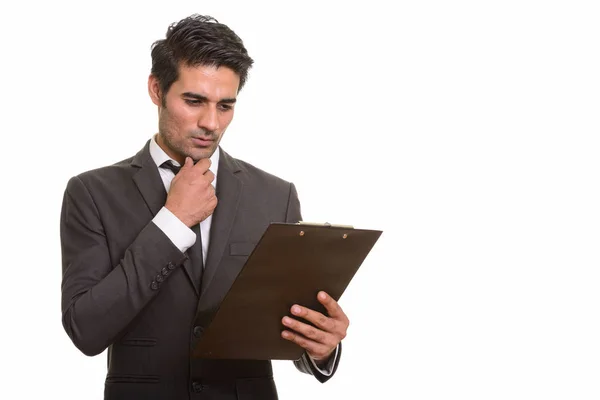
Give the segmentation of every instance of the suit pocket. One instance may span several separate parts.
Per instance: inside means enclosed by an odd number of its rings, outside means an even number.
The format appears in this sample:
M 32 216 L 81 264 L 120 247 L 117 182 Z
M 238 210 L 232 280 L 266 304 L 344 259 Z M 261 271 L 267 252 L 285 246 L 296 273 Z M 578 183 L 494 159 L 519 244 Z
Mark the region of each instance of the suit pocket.
M 150 383 L 157 382 L 159 373 L 159 357 L 156 338 L 151 338 L 130 337 L 113 344 L 110 348 L 109 368 L 107 378 L 107 383 L 112 382 L 123 382 Z
M 156 345 L 157 341 L 156 339 L 146 338 L 128 338 L 130 339 L 125 339 L 121 340 L 120 344 L 123 345 L 127 346 L 148 347 L 152 347 Z
M 165 393 L 161 391 L 161 387 L 158 383 L 159 379 L 157 376 L 120 375 L 108 374 L 104 387 L 104 398 L 114 400 L 132 400 L 136 399 L 151 400 L 163 400 L 169 397 Z
M 233 256 L 249 256 L 252 252 L 256 246 L 256 243 L 252 242 L 238 242 L 234 243 L 230 243 L 230 255 Z

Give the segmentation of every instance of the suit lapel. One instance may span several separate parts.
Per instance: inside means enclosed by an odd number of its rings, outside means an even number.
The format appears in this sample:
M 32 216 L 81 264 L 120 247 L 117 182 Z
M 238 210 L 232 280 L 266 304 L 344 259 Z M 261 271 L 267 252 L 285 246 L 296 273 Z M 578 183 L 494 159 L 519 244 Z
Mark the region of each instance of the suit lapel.
M 225 271 L 219 270 L 219 265 L 227 245 L 239 203 L 243 184 L 235 174 L 240 171 L 239 167 L 233 158 L 220 149 L 221 153 L 219 163 L 218 175 L 216 193 L 217 191 L 218 204 L 214 212 L 211 225 L 210 242 L 202 284 L 201 292 L 204 294 L 212 282 L 218 283 L 219 287 L 215 287 L 210 291 L 219 293 L 228 290 L 239 271 Z
M 149 140 L 141 151 L 135 155 L 131 165 L 140 169 L 134 174 L 133 179 L 139 190 L 146 204 L 154 217 L 166 203 L 167 194 L 162 181 L 157 167 L 150 154 L 149 147 Z M 193 286 L 197 296 L 199 296 L 199 285 L 194 277 L 191 260 L 188 257 L 183 264 L 184 269 L 192 286 Z
M 159 173 L 155 163 L 150 155 L 149 148 L 149 140 L 141 151 L 135 155 L 131 165 L 140 169 L 134 174 L 133 179 L 139 190 L 146 204 L 154 217 L 165 203 L 167 195 Z

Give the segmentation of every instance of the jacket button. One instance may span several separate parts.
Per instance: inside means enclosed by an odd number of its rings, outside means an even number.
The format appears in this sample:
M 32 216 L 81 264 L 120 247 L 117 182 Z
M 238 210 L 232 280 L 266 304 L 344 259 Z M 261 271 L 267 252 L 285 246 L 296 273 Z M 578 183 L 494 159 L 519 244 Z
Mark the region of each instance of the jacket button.
M 176 266 L 171 262 L 170 262 L 167 264 L 167 268 L 170 270 L 174 270 Z
M 192 389 L 194 393 L 198 393 L 202 392 L 203 388 L 203 385 L 199 382 L 195 381 L 193 382 L 192 383 Z
M 150 286 L 152 290 L 156 290 L 158 289 L 158 285 L 157 282 L 153 281 L 151 284 L 151 286 Z
M 166 268 L 162 268 L 161 273 L 163 276 L 167 276 L 169 272 L 169 270 L 165 267 Z
M 198 337 L 198 338 L 202 335 L 203 331 L 203 328 L 200 326 L 195 326 L 193 330 L 194 336 Z
M 162 275 L 158 274 L 160 275 L 157 275 L 155 279 L 156 279 L 156 281 L 160 283 L 161 281 L 162 283 L 164 279 Z

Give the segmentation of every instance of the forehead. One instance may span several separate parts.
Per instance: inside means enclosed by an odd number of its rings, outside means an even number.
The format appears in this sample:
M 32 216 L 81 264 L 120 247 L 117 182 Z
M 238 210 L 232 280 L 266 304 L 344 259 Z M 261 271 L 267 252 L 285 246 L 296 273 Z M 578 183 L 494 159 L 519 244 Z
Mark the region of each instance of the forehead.
M 206 97 L 212 101 L 217 101 L 224 98 L 236 98 L 239 85 L 239 76 L 231 69 L 223 66 L 219 67 L 202 65 L 196 66 L 190 66 L 180 65 L 179 70 L 179 77 L 173 84 L 172 88 L 179 95 L 188 92 L 201 95 Z

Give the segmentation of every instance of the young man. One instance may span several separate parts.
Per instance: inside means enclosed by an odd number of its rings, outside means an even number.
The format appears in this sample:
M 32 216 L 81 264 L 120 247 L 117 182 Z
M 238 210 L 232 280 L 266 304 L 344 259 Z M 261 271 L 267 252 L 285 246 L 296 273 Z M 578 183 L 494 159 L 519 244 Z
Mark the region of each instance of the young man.
M 277 399 L 270 361 L 258 360 L 207 360 L 191 357 L 191 350 L 205 327 L 198 315 L 199 309 L 205 314 L 216 310 L 270 221 L 295 222 L 301 220 L 300 205 L 294 185 L 232 157 L 219 147 L 219 142 L 233 117 L 237 94 L 244 84 L 253 61 L 248 55 L 242 41 L 231 29 L 209 17 L 193 15 L 170 26 L 165 39 L 155 42 L 152 51 L 152 68 L 148 83 L 149 96 L 158 108 L 159 130 L 135 156 L 112 165 L 83 173 L 70 179 L 64 195 L 60 224 L 63 265 L 62 300 L 63 326 L 75 345 L 86 355 L 96 355 L 108 348 L 108 370 L 105 387 L 105 399 Z M 349 321 L 337 303 L 324 292 L 317 297 L 327 310 L 327 316 L 296 304 L 289 311 L 311 322 L 313 326 L 282 316 L 282 337 L 306 349 L 302 358 L 294 362 L 298 369 L 324 382 L 333 375 L 341 355 L 341 341 L 345 336 Z

